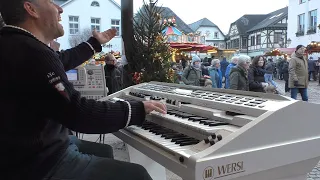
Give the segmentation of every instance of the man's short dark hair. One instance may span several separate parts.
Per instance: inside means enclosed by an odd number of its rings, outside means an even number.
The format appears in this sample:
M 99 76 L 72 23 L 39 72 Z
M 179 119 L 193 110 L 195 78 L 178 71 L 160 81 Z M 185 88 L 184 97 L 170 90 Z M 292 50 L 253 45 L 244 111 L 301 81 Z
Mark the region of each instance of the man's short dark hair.
M 0 0 L 0 11 L 5 24 L 12 25 L 17 25 L 24 22 L 26 19 L 27 12 L 26 11 L 24 8 L 24 2 L 29 1 L 27 2 L 32 2 L 35 0 Z

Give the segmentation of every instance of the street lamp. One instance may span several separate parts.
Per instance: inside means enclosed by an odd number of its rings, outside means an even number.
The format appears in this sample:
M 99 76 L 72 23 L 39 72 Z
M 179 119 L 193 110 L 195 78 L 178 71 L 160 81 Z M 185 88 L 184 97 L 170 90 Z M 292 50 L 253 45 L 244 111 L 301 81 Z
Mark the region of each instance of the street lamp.
M 290 38 L 288 39 L 287 40 L 287 46 L 291 46 L 290 45 L 292 41 Z

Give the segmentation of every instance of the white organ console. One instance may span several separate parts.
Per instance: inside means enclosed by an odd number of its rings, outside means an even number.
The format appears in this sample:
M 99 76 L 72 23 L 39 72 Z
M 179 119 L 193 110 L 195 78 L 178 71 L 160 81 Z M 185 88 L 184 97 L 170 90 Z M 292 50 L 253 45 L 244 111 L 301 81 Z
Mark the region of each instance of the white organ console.
M 126 143 L 186 180 L 225 180 L 229 179 L 240 180 L 305 180 L 307 175 L 316 165 L 320 159 L 320 136 L 319 105 L 308 103 L 277 95 L 220 89 L 205 88 L 155 82 L 151 82 L 133 86 L 101 99 L 101 101 L 125 99 L 126 100 L 155 100 L 162 101 L 167 104 L 168 111 L 166 115 L 153 112 L 146 117 L 146 122 L 141 126 L 130 126 L 114 134 Z

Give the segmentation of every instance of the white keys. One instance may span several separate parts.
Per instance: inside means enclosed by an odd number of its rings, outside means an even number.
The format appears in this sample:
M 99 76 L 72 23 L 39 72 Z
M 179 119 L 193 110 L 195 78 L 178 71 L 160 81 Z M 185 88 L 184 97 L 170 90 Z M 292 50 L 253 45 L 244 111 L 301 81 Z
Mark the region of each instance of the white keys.
M 182 153 L 182 151 L 190 150 L 193 145 L 185 146 L 180 146 L 179 144 L 175 144 L 175 142 L 171 142 L 171 139 L 166 139 L 162 137 L 160 136 L 162 135 L 156 135 L 149 131 L 136 126 L 131 126 L 127 128 L 127 130 L 144 138 L 152 142 L 152 143 L 162 147 L 175 153 L 186 156 L 191 156 L 191 154 Z
M 167 114 L 163 115 L 164 114 L 154 113 L 152 112 L 153 115 L 159 117 L 163 118 L 174 123 L 178 124 L 182 125 L 181 124 L 188 128 L 193 130 L 202 132 L 203 131 L 208 133 L 212 133 L 222 129 L 226 126 L 215 126 L 211 127 L 207 125 L 201 124 L 198 122 L 189 121 L 188 118 L 183 118 L 172 115 Z

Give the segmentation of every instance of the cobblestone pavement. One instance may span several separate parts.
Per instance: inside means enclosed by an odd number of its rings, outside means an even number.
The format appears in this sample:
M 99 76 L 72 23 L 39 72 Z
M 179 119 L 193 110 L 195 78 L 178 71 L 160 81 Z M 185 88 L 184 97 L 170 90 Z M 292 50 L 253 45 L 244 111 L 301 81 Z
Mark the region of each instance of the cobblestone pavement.
M 115 159 L 123 161 L 129 161 L 129 157 L 125 144 L 119 139 L 112 135 L 107 135 L 105 139 L 105 143 L 110 145 L 113 146 Z M 314 103 L 320 103 L 320 87 L 317 82 L 310 82 L 310 85 L 308 91 L 309 98 L 309 102 Z M 320 162 L 317 167 L 316 167 L 310 172 L 306 178 L 308 180 L 320 180 Z M 167 175 L 167 180 L 181 180 L 181 178 L 168 170 L 167 169 L 166 177 Z M 96 142 L 99 136 L 97 135 L 85 135 L 83 138 L 87 140 L 93 141 Z M 281 89 L 284 91 L 284 82 L 282 81 L 276 81 Z M 285 95 L 290 97 L 290 93 L 285 93 L 287 94 Z M 298 98 L 302 98 L 299 95 Z

